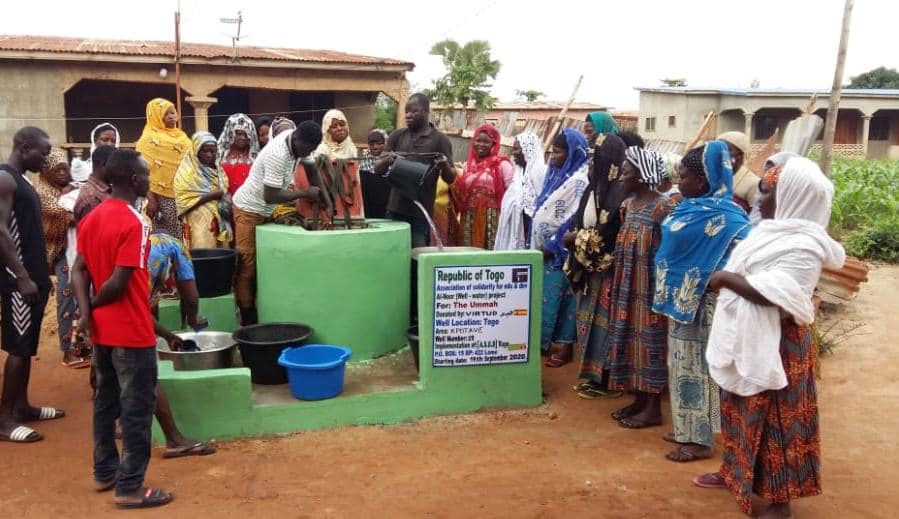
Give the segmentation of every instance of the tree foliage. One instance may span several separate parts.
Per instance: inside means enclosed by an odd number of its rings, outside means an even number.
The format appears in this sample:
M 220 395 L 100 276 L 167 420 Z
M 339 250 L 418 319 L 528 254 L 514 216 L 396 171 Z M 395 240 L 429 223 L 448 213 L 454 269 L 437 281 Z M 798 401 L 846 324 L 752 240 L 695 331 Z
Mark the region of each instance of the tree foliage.
M 524 99 L 530 103 L 537 101 L 545 96 L 545 92 L 534 90 L 515 90 L 516 96 Z
M 501 67 L 501 62 L 491 59 L 489 42 L 482 40 L 472 40 L 461 46 L 456 41 L 448 39 L 437 43 L 431 49 L 430 54 L 440 56 L 447 70 L 446 75 L 434 80 L 433 88 L 424 91 L 435 101 L 443 106 L 451 106 L 458 103 L 466 107 L 471 100 L 479 111 L 489 110 L 497 100 L 490 94 L 491 80 L 496 79 Z
M 686 78 L 669 78 L 665 79 L 660 79 L 664 86 L 673 87 L 687 87 Z
M 850 83 L 846 88 L 863 89 L 899 89 L 899 72 L 894 68 L 879 67 L 851 78 Z
M 396 128 L 397 102 L 380 92 L 375 104 L 375 120 L 377 128 L 384 130 L 389 133 Z

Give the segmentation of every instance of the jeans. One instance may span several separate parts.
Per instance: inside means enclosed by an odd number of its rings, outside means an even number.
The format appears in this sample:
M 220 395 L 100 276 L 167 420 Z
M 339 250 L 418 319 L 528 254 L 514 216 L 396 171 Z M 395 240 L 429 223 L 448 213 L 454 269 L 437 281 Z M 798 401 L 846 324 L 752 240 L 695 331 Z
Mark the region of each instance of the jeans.
M 94 440 L 94 480 L 100 482 L 105 482 L 117 477 L 116 495 L 124 495 L 142 488 L 151 453 L 151 427 L 156 400 L 157 368 L 155 347 L 137 348 L 94 346 L 93 363 L 97 384 L 94 399 L 93 432 Z M 121 425 L 123 450 L 120 459 L 115 440 L 115 422 L 118 417 Z
M 430 244 L 430 228 L 428 222 L 422 218 L 417 218 L 389 211 L 387 211 L 386 218 L 396 221 L 407 222 L 411 227 L 411 244 L 412 248 L 425 247 Z

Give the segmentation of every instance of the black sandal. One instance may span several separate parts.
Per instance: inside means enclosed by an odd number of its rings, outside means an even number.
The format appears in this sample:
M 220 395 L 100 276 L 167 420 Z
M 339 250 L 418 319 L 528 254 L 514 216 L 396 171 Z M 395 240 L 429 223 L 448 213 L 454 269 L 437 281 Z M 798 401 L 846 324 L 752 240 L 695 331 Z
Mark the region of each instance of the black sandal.
M 116 497 L 116 506 L 121 509 L 133 509 L 157 507 L 171 503 L 175 496 L 160 489 L 146 487 L 143 489 L 143 496 L 140 501 L 136 502 L 120 501 Z

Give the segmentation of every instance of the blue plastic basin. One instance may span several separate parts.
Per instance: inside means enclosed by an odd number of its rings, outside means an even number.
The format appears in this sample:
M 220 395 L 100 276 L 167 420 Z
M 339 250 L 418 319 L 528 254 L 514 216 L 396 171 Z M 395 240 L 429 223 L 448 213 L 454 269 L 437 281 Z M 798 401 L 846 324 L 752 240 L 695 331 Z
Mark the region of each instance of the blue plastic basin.
M 342 346 L 312 344 L 301 347 L 286 348 L 282 352 L 277 363 L 286 369 L 291 392 L 295 398 L 305 400 L 319 400 L 336 397 L 343 391 L 345 366 L 352 353 L 350 349 Z

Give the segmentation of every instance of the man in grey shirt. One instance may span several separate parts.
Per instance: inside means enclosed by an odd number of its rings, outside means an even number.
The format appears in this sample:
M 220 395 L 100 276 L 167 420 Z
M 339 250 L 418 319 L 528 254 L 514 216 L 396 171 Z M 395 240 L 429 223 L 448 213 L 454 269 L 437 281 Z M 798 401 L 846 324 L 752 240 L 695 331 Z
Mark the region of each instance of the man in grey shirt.
M 407 127 L 394 131 L 388 139 L 383 156 L 375 165 L 375 171 L 380 174 L 385 174 L 397 157 L 397 153 L 412 153 L 416 154 L 437 153 L 436 159 L 410 156 L 410 160 L 435 166 L 444 181 L 451 184 L 455 179 L 455 172 L 451 163 L 452 147 L 449 139 L 429 122 L 429 108 L 430 100 L 424 94 L 416 93 L 409 97 L 405 109 L 405 118 Z M 391 189 L 387 207 L 387 217 L 393 220 L 406 222 L 411 225 L 412 237 L 412 247 L 423 247 L 429 244 L 430 228 L 425 218 L 411 200 L 402 196 L 397 189 Z M 418 200 L 430 214 L 433 210 L 437 184 L 437 175 L 430 174 L 421 187 Z

